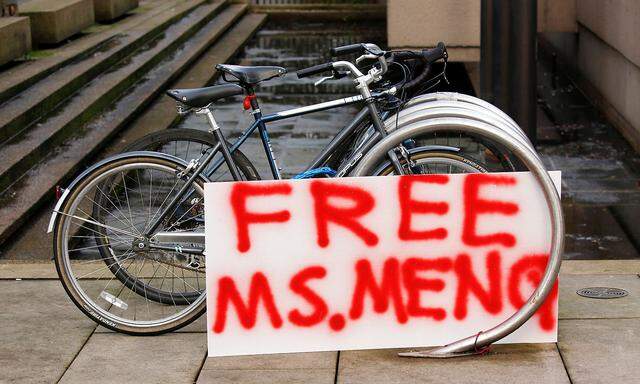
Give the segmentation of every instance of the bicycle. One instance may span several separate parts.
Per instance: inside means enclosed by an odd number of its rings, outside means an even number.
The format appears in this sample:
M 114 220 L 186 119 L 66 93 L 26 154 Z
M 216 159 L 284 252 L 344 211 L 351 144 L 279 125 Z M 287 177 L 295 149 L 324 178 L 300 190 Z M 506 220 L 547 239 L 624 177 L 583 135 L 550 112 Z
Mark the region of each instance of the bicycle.
M 206 117 L 211 128 L 208 134 L 214 146 L 187 162 L 165 153 L 151 152 L 132 152 L 120 154 L 101 161 L 78 176 L 64 192 L 55 207 L 49 227 L 54 233 L 54 259 L 62 284 L 76 306 L 97 323 L 116 331 L 133 334 L 146 335 L 168 332 L 189 324 L 205 311 L 203 212 L 204 182 L 210 182 L 217 172 L 236 181 L 258 179 L 256 170 L 238 149 L 254 131 L 258 130 L 274 180 L 282 178 L 271 147 L 267 129 L 267 123 L 361 102 L 366 105 L 350 125 L 345 126 L 298 178 L 347 176 L 365 153 L 388 134 L 377 107 L 399 91 L 394 86 L 372 91 L 368 86 L 382 80 L 387 70 L 388 53 L 369 43 L 333 48 L 333 55 L 361 54 L 357 61 L 370 60 L 375 62 L 365 75 L 350 61 L 336 61 L 297 71 L 299 78 L 327 72 L 332 74 L 319 81 L 350 76 L 356 85 L 359 95 L 266 115 L 262 115 L 254 89 L 259 83 L 284 75 L 286 69 L 278 67 L 249 67 L 218 65 L 228 83 L 205 88 L 167 91 L 178 103 L 179 113 L 194 113 Z M 458 151 L 439 146 L 419 147 L 409 139 L 387 153 L 388 159 L 381 164 L 373 175 L 427 173 L 486 172 L 484 167 Z M 218 99 L 245 94 L 244 105 L 253 114 L 255 121 L 233 144 L 228 144 L 210 107 Z M 405 54 L 426 61 L 447 57 L 443 44 L 434 50 Z M 375 135 L 367 135 L 368 121 L 375 128 Z M 326 165 L 337 165 L 335 171 Z

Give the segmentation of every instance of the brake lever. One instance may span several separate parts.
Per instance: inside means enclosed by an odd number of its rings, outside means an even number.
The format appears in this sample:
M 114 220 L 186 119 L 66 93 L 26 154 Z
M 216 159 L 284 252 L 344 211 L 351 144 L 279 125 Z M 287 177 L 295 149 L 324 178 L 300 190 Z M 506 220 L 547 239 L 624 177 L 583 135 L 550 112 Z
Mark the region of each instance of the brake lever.
M 334 76 L 328 76 L 324 77 L 314 83 L 314 86 L 318 86 L 326 81 L 334 79 Z
M 367 60 L 371 60 L 378 61 L 379 58 L 380 57 L 373 54 L 366 54 L 361 56 L 356 59 L 356 65 L 359 65 L 362 61 Z
M 348 73 L 342 72 L 341 72 L 334 70 L 331 76 L 324 77 L 314 83 L 315 86 L 317 86 L 328 80 L 338 80 L 348 76 Z

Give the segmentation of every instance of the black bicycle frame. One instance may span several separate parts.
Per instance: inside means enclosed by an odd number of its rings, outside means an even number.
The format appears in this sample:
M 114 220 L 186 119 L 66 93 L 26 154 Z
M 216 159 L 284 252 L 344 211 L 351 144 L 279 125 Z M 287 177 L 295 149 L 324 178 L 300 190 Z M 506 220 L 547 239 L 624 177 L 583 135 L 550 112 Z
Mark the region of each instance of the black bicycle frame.
M 282 112 L 268 115 L 257 118 L 255 122 L 243 132 L 240 136 L 229 148 L 231 153 L 235 152 L 253 133 L 257 129 L 263 126 L 260 136 L 274 179 L 282 179 L 278 172 L 277 177 L 274 170 L 277 165 L 270 146 L 270 141 L 266 127 L 266 123 L 282 120 L 291 117 L 302 115 L 319 111 L 326 109 L 335 108 L 335 105 L 321 109 L 312 109 L 308 111 L 294 114 L 289 114 L 283 117 Z M 352 133 L 364 122 L 370 117 L 370 112 L 367 107 L 363 107 L 357 115 L 344 127 L 340 130 L 327 146 L 323 148 L 319 154 L 312 161 L 305 170 L 317 168 L 324 164 L 332 154 L 344 144 L 344 142 L 350 138 Z M 209 176 L 216 172 L 224 162 L 224 157 L 216 161 L 207 172 L 206 175 Z M 367 150 L 380 139 L 379 135 L 375 134 L 360 147 Z M 290 112 L 310 108 L 324 104 L 323 103 L 291 110 L 283 112 Z M 388 111 L 381 114 L 383 120 L 389 115 Z M 346 174 L 355 164 L 345 168 Z M 349 105 L 361 100 L 361 96 L 359 100 L 341 105 Z M 212 152 L 217 152 L 219 149 L 217 145 Z M 340 98 L 338 101 L 345 100 Z M 348 165 L 352 162 L 347 161 Z
M 333 152 L 340 147 L 363 122 L 370 116 L 376 130 L 347 161 L 345 166 L 339 171 L 339 176 L 345 175 L 362 157 L 364 153 L 387 134 L 382 120 L 387 117 L 388 113 L 384 112 L 381 118 L 375 104 L 375 99 L 380 94 L 374 94 L 371 98 L 366 100 L 360 95 L 330 101 L 280 112 L 263 116 L 255 98 L 250 99 L 255 120 L 229 148 L 220 129 L 215 127 L 212 132 L 216 137 L 218 142 L 206 157 L 196 168 L 182 187 L 163 211 L 146 232 L 143 236 L 148 237 L 152 235 L 164 219 L 180 201 L 191 185 L 203 172 L 220 150 L 224 157 L 217 160 L 206 175 L 211 175 L 226 161 L 235 180 L 239 180 L 239 172 L 230 155 L 243 144 L 254 131 L 258 129 L 268 162 L 274 179 L 278 180 L 282 179 L 272 149 L 266 125 L 269 123 L 324 110 L 350 105 L 364 100 L 367 104 L 348 125 L 344 127 L 310 164 L 307 169 L 316 168 L 327 161 Z M 402 170 L 394 151 L 390 151 L 391 162 L 397 170 Z M 217 126 L 209 112 L 208 116 L 213 127 Z

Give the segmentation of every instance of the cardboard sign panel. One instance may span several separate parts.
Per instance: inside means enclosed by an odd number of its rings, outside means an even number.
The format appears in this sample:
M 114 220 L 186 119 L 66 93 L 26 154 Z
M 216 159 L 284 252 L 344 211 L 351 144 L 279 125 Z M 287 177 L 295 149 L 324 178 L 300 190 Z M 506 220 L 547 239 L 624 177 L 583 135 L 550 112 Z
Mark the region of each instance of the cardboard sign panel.
M 490 328 L 505 320 L 524 304 L 543 276 L 551 243 L 550 220 L 544 196 L 530 173 L 499 173 L 495 174 L 439 175 L 271 181 L 207 184 L 205 188 L 208 347 L 210 356 L 355 349 L 436 346 L 445 344 Z M 501 342 L 555 342 L 557 334 L 557 283 L 548 299 L 529 322 Z M 550 172 L 556 187 L 560 187 L 560 172 Z

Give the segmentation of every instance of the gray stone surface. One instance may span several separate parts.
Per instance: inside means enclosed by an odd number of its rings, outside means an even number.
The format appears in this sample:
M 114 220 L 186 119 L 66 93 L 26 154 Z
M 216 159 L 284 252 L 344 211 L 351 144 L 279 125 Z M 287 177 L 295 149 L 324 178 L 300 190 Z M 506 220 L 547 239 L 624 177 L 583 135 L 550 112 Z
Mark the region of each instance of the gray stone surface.
M 194 383 L 206 353 L 206 338 L 201 334 L 170 334 L 154 337 L 134 337 L 121 334 L 107 333 L 93 335 L 65 373 L 60 382 L 67 383 Z
M 96 21 L 110 21 L 115 19 L 123 15 L 127 12 L 139 6 L 139 0 L 93 0 L 94 4 L 95 16 Z
M 588 383 L 592 384 L 603 383 L 628 384 L 640 382 L 640 368 L 637 361 L 640 356 L 640 317 L 635 319 L 573 320 L 561 320 L 559 326 L 559 348 L 568 372 L 574 384 Z
M 584 319 L 640 317 L 640 278 L 634 274 L 626 275 L 561 275 L 560 282 L 559 313 L 560 319 Z M 597 286 L 620 288 L 627 290 L 630 294 L 625 297 L 613 299 L 594 299 L 582 297 L 576 294 L 577 289 Z
M 0 65 L 5 64 L 24 55 L 31 50 L 31 37 L 30 22 L 28 17 L 5 17 L 0 19 Z
M 334 370 L 309 369 L 303 370 L 237 370 L 215 371 L 202 371 L 197 383 L 200 384 L 211 383 L 222 384 L 233 383 L 256 384 L 271 384 L 289 383 L 312 384 L 330 384 L 334 383 Z
M 341 353 L 337 383 L 396 383 L 400 384 L 427 383 L 538 383 L 553 384 L 570 382 L 555 344 L 539 344 L 537 345 L 502 345 L 493 347 L 491 352 L 484 356 L 463 357 L 452 359 L 424 359 L 402 358 L 396 356 L 397 350 L 346 351 Z
M 29 16 L 31 20 L 31 31 L 34 44 L 57 44 L 81 31 L 94 23 L 94 17 L 93 0 L 34 0 L 20 5 L 20 14 Z
M 79 311 L 67 296 L 59 281 L 13 281 L 0 281 L 0 301 L 2 308 L 0 315 L 0 382 L 35 382 L 48 383 L 55 382 L 64 372 L 97 325 Z
M 575 274 L 581 275 L 590 274 L 603 274 L 607 275 L 618 274 L 632 274 L 635 272 L 640 272 L 640 260 L 636 259 L 634 260 L 564 260 L 562 263 L 560 272 L 561 276 Z
M 206 316 L 202 315 L 192 323 L 184 327 L 173 332 L 175 333 L 202 333 L 200 334 L 206 333 Z M 106 328 L 102 326 L 98 326 L 95 332 L 98 333 L 115 333 L 115 332 Z M 204 335 L 201 337 L 205 337 Z
M 565 259 L 627 259 L 638 258 L 638 252 L 607 207 L 570 204 L 564 204 L 563 211 L 567 230 L 565 236 Z M 565 179 L 564 184 L 572 179 Z
M 335 369 L 338 356 L 336 352 L 319 352 L 313 353 L 283 354 L 209 358 L 208 357 L 196 382 L 200 384 L 208 383 L 333 383 L 335 378 Z

